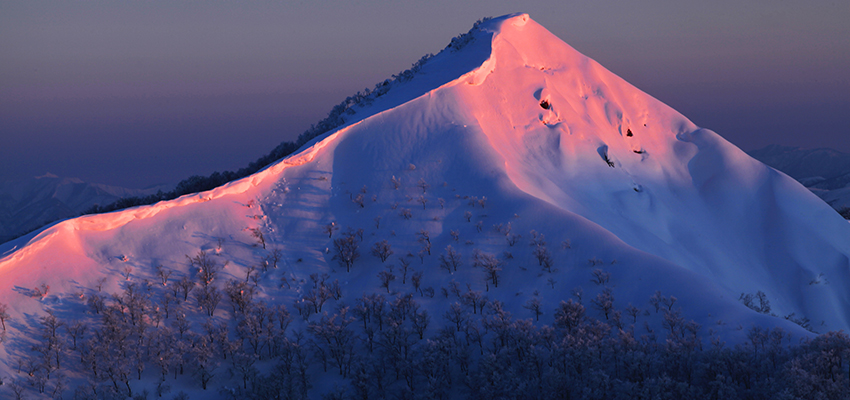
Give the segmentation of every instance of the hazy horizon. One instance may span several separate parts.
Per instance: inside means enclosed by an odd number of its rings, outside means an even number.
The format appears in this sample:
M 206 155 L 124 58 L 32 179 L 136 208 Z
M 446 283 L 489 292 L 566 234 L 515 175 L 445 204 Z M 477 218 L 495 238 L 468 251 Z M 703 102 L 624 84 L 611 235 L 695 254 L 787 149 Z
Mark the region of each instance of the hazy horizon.
M 850 46 L 849 7 L 824 1 L 807 4 L 689 4 L 661 1 L 631 5 L 608 2 L 568 5 L 552 1 L 529 2 L 518 9 L 510 2 L 427 3 L 404 2 L 322 3 L 121 3 L 101 2 L 69 3 L 0 1 L 0 136 L 0 181 L 53 173 L 94 182 L 135 188 L 176 182 L 189 176 L 241 168 L 285 141 L 289 141 L 321 119 L 344 98 L 404 70 L 423 55 L 440 51 L 453 36 L 467 31 L 478 18 L 523 11 L 572 46 L 647 93 L 668 104 L 700 126 L 712 129 L 746 151 L 774 144 L 807 147 L 827 147 L 850 153 L 850 138 L 843 118 L 850 113 Z

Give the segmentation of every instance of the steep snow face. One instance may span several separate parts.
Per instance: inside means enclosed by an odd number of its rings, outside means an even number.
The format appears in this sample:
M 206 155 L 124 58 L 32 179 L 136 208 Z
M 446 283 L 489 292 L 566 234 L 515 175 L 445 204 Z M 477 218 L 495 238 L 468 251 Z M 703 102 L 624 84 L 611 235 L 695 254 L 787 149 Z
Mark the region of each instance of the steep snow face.
M 500 23 L 493 39 L 491 59 L 466 81 L 451 88 L 464 106 L 464 114 L 480 129 L 498 154 L 511 181 L 524 192 L 593 221 L 636 248 L 655 254 L 714 280 L 733 294 L 761 290 L 768 295 L 777 313 L 807 314 L 816 324 L 833 329 L 847 328 L 850 228 L 835 212 L 796 182 L 754 160 L 710 130 L 698 128 L 682 115 L 637 89 L 567 45 L 523 14 Z M 810 284 L 819 276 L 831 276 L 829 285 Z
M 185 258 L 203 250 L 222 256 L 223 279 L 246 280 L 246 269 L 261 264 L 271 248 L 281 249 L 280 268 L 261 275 L 259 298 L 290 305 L 310 288 L 309 274 L 327 273 L 340 281 L 348 299 L 383 290 L 375 276 L 385 265 L 368 253 L 373 243 L 385 239 L 418 270 L 425 271 L 421 287 L 447 288 L 452 280 L 506 303 L 506 308 L 520 319 L 531 315 L 521 306 L 534 295 L 542 300 L 549 312 L 538 323 L 552 324 L 554 307 L 580 286 L 590 299 L 603 289 L 589 283 L 592 268 L 605 268 L 619 309 L 631 303 L 647 311 L 647 300 L 657 290 L 676 297 L 686 316 L 732 340 L 743 340 L 749 325 L 781 326 L 800 335 L 806 332 L 787 321 L 755 313 L 735 300 L 741 292 L 765 291 L 776 313 L 810 317 L 816 330 L 847 329 L 847 243 L 848 226 L 805 188 L 756 162 L 710 131 L 699 129 L 675 111 L 633 87 L 566 45 L 522 13 L 485 22 L 466 47 L 438 55 L 413 79 L 347 117 L 347 125 L 313 141 L 297 153 L 256 174 L 216 189 L 144 207 L 68 220 L 0 246 L 0 301 L 9 304 L 13 320 L 30 320 L 48 306 L 61 305 L 66 315 L 83 309 L 73 295 L 91 293 L 103 277 L 105 293 L 118 292 L 125 281 L 157 280 L 154 268 L 161 264 L 181 275 L 194 275 Z M 333 241 L 345 228 L 362 229 L 361 257 L 349 273 L 332 258 Z M 505 256 L 499 288 L 486 284 L 480 269 L 470 267 L 474 249 Z M 542 271 L 528 244 L 532 230 L 545 234 L 555 266 Z M 439 268 L 438 256 L 450 244 L 460 252 L 467 267 L 451 273 Z M 452 300 L 419 296 L 422 306 L 435 316 L 442 315 Z M 250 229 L 261 229 L 270 249 L 257 246 Z M 505 242 L 507 225 L 523 239 L 513 247 Z M 423 253 L 418 233 L 428 231 L 432 253 Z M 408 284 L 393 283 L 395 293 L 416 293 Z M 653 313 L 646 321 L 661 332 L 660 316 Z M 33 291 L 42 283 L 52 286 L 48 296 Z M 0 347 L 0 360 L 12 360 Z M 27 337 L 18 324 L 11 329 Z

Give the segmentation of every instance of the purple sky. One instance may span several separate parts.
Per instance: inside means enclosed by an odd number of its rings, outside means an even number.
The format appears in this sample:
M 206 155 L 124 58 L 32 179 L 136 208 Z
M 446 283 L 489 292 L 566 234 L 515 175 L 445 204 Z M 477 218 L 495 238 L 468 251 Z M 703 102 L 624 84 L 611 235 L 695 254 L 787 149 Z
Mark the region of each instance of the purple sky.
M 406 68 L 426 53 L 435 53 L 479 18 L 523 11 L 574 47 L 638 87 L 683 113 L 698 125 L 714 130 L 747 151 L 773 143 L 806 147 L 830 147 L 850 153 L 850 11 L 847 1 L 716 1 L 712 2 L 646 1 L 627 5 L 607 0 L 589 2 L 527 1 L 519 8 L 513 1 L 403 1 L 133 2 L 101 1 L 72 2 L 0 0 L 0 181 L 52 173 L 93 182 L 135 187 L 176 182 L 190 175 L 243 167 L 285 140 L 292 140 L 347 96 Z

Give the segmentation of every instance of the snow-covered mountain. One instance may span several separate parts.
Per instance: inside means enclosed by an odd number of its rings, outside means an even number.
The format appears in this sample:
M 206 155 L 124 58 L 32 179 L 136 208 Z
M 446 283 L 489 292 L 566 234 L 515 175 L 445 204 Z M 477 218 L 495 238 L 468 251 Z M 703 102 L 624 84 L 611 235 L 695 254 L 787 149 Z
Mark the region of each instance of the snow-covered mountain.
M 522 13 L 487 21 L 426 62 L 412 79 L 395 82 L 386 93 L 351 109 L 342 127 L 310 142 L 296 153 L 255 174 L 207 192 L 117 212 L 70 219 L 0 246 L 0 303 L 9 304 L 10 321 L 32 321 L 50 307 L 63 318 L 75 318 L 84 308 L 82 299 L 119 291 L 129 282 L 160 281 L 164 269 L 177 276 L 204 277 L 197 257 L 209 255 L 223 268 L 214 282 L 254 280 L 257 299 L 298 308 L 321 283 L 338 280 L 343 299 L 329 298 L 329 304 L 351 304 L 364 293 L 411 294 L 431 316 L 445 316 L 464 291 L 482 293 L 519 318 L 539 317 L 536 325 L 554 324 L 553 311 L 563 299 L 600 299 L 610 292 L 618 309 L 636 305 L 635 323 L 661 331 L 671 324 L 658 314 L 658 296 L 703 327 L 702 335 L 711 334 L 732 342 L 746 341 L 748 326 L 781 327 L 800 337 L 810 333 L 782 317 L 808 318 L 815 332 L 849 329 L 850 225 L 801 184 L 753 159 L 710 130 L 704 129 L 581 54 Z M 738 300 L 741 293 L 764 293 L 777 317 L 751 310 Z M 21 346 L 0 347 L 0 371 L 11 371 Z M 385 239 L 395 254 L 385 261 L 369 251 Z M 33 328 L 13 322 L 10 335 L 25 343 Z M 237 314 L 236 304 L 232 312 L 224 306 L 209 311 L 219 322 Z M 450 245 L 462 264 L 455 270 L 439 266 L 451 257 Z M 544 314 L 537 316 L 528 311 L 532 299 L 543 305 Z M 359 245 L 360 258 L 345 256 L 345 245 Z M 292 325 L 303 328 L 320 317 L 314 315 Z M 502 262 L 487 273 L 488 254 Z M 184 303 L 197 312 L 203 300 Z M 447 323 L 435 317 L 430 332 Z M 415 288 L 411 277 L 414 270 L 422 274 Z M 157 302 L 165 294 L 150 294 Z
M 772 145 L 764 148 L 747 152 L 750 156 L 793 177 L 829 204 L 838 210 L 850 206 L 850 155 L 833 149 L 820 148 L 816 149 L 806 149 L 776 145 Z
M 13 181 L 0 182 L 0 242 L 4 242 L 55 221 L 75 217 L 95 205 L 104 205 L 109 204 L 123 197 L 140 196 L 155 193 L 158 188 L 148 189 L 129 189 L 121 187 L 100 184 L 88 183 L 76 178 L 59 177 L 50 173 L 33 178 Z

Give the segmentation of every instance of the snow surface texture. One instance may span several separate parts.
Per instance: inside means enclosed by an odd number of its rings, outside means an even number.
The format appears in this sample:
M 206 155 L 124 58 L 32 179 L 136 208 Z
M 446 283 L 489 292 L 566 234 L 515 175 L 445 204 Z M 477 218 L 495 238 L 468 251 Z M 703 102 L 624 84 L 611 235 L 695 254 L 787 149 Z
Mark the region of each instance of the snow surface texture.
M 261 298 L 290 306 L 307 284 L 310 273 L 327 273 L 341 282 L 347 297 L 384 290 L 375 277 L 383 263 L 367 253 L 374 241 L 389 240 L 397 257 L 420 252 L 416 232 L 429 231 L 433 255 L 409 258 L 414 267 L 425 272 L 422 287 L 445 288 L 451 279 L 484 291 L 483 271 L 469 267 L 473 248 L 495 254 L 511 251 L 498 288 L 489 287 L 488 297 L 506 302 L 506 308 L 519 318 L 532 317 L 522 306 L 536 290 L 548 310 L 582 286 L 590 298 L 601 289 L 589 282 L 594 267 L 608 271 L 618 309 L 629 303 L 645 308 L 655 290 L 677 297 L 685 315 L 733 342 L 744 339 L 749 325 L 780 326 L 800 337 L 808 333 L 786 320 L 754 312 L 736 300 L 741 293 L 765 292 L 776 314 L 808 317 L 817 332 L 849 328 L 848 265 L 850 226 L 827 205 L 800 184 L 753 159 L 711 131 L 697 127 L 681 115 L 577 52 L 522 13 L 484 22 L 469 44 L 457 51 L 444 51 L 424 65 L 419 74 L 353 114 L 344 127 L 318 138 L 293 155 L 253 175 L 217 189 L 143 207 L 67 220 L 0 246 L 0 302 L 10 304 L 10 335 L 23 335 L 21 321 L 35 321 L 47 306 L 65 313 L 82 312 L 73 294 L 91 290 L 105 276 L 104 292 L 116 293 L 127 279 L 156 281 L 154 267 L 160 264 L 178 271 L 188 271 L 186 256 L 204 249 L 229 261 L 222 274 L 245 279 L 245 268 L 258 263 L 265 251 L 253 244 L 249 228 L 261 228 L 268 243 L 284 251 L 280 268 L 266 275 Z M 365 229 L 360 258 L 348 274 L 333 258 L 333 239 L 322 229 L 331 222 L 338 228 Z M 556 266 L 551 272 L 541 271 L 528 243 L 531 229 L 544 234 Z M 461 252 L 466 267 L 451 274 L 439 268 L 437 258 L 449 244 Z M 418 299 L 433 316 L 442 315 L 450 302 L 440 297 Z M 513 247 L 492 226 L 508 224 L 523 238 Z M 13 369 L 9 347 L 0 346 L 0 376 Z M 33 289 L 45 283 L 51 287 L 48 295 L 33 297 Z M 397 281 L 390 290 L 414 292 Z M 278 289 L 281 278 L 287 278 L 292 288 Z M 551 309 L 538 324 L 552 324 Z M 228 310 L 221 306 L 215 315 L 226 318 Z M 363 206 L 353 201 L 362 193 Z M 449 234 L 459 231 L 457 243 Z M 400 215 L 409 208 L 411 219 Z

